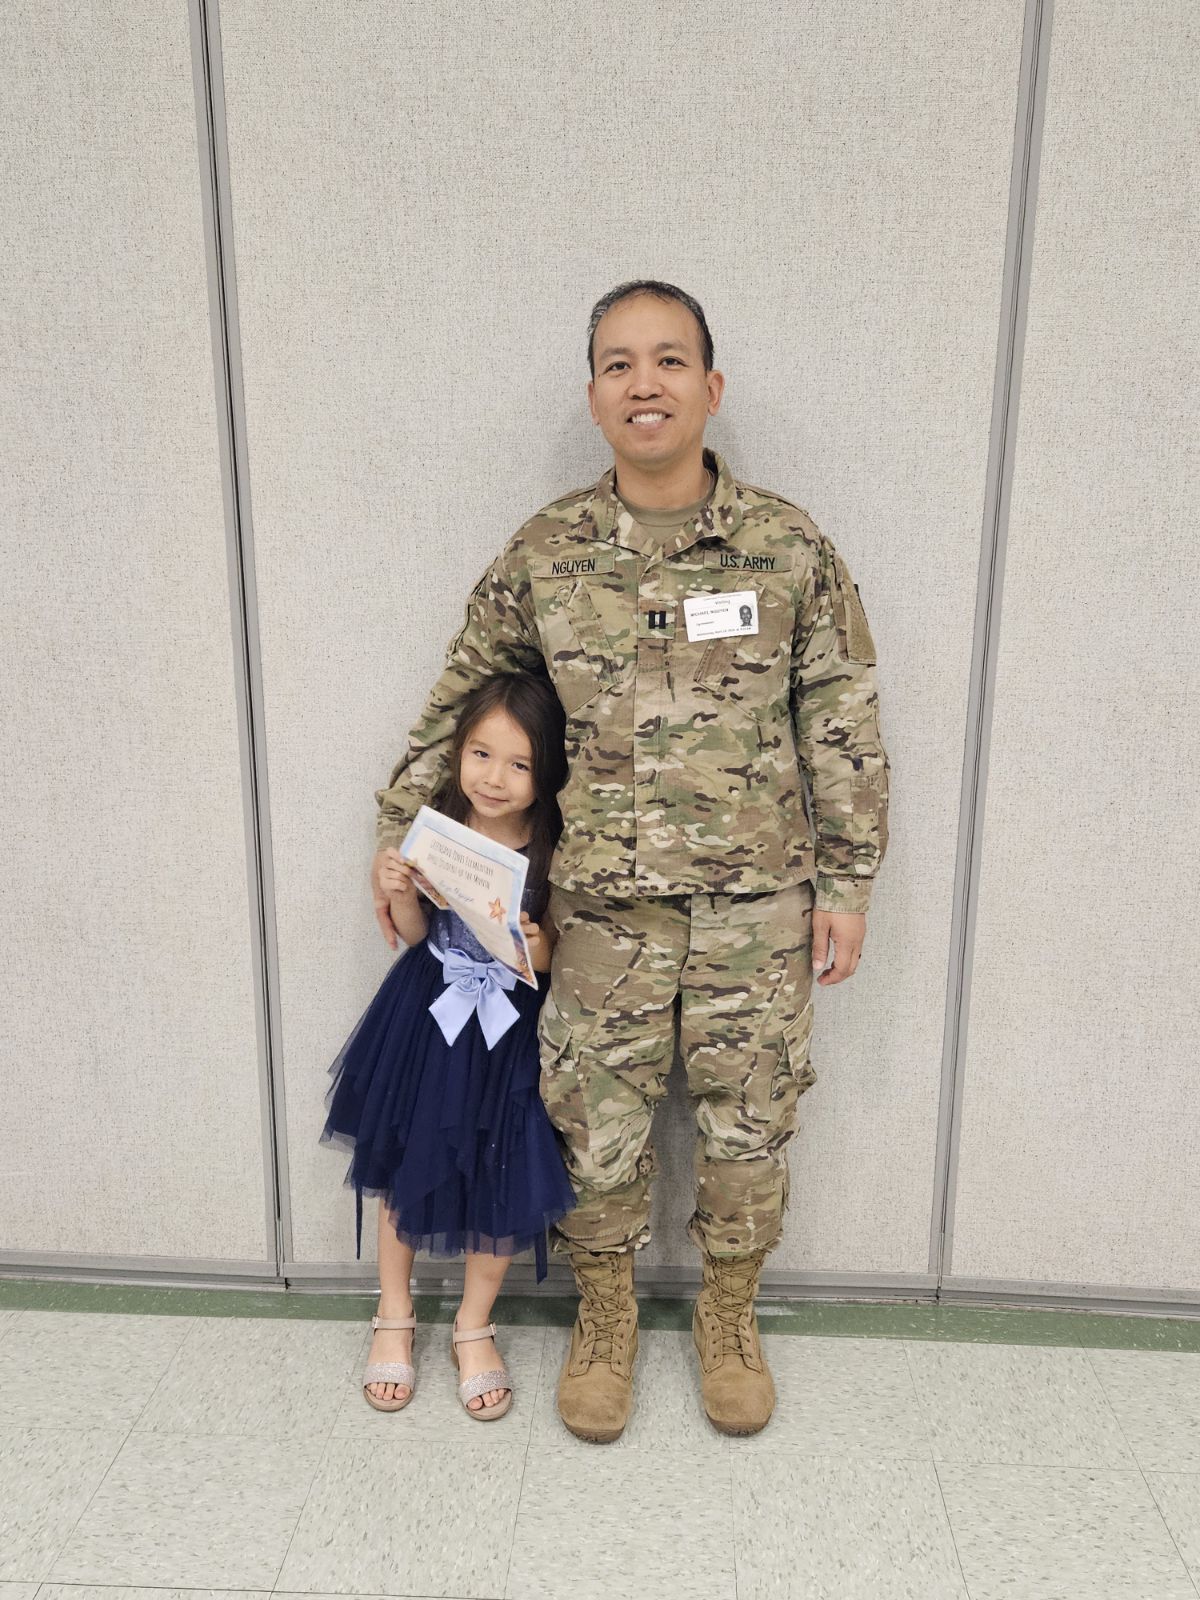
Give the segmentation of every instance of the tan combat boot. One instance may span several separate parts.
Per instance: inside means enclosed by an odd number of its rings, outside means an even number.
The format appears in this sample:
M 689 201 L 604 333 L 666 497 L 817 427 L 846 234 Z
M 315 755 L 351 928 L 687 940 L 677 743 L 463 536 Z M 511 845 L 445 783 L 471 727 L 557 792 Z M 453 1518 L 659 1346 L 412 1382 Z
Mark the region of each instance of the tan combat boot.
M 772 1414 L 775 1402 L 774 1384 L 763 1354 L 753 1305 L 765 1251 L 751 1255 L 727 1258 L 703 1257 L 704 1284 L 696 1304 L 693 1321 L 693 1337 L 700 1358 L 702 1394 L 705 1409 L 712 1423 L 726 1434 L 749 1435 L 764 1429 Z
M 565 1425 L 574 1435 L 589 1442 L 608 1443 L 619 1437 L 629 1419 L 632 1403 L 632 1369 L 638 1346 L 636 1299 L 633 1292 L 633 1251 L 595 1253 L 572 1248 L 570 1258 L 581 1297 L 578 1314 L 558 1388 L 558 1410 Z

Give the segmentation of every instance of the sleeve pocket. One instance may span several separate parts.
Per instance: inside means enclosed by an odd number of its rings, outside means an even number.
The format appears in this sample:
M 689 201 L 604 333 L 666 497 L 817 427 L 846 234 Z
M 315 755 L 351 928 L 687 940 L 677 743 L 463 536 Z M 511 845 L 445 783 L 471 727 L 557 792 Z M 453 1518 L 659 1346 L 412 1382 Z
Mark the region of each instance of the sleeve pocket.
M 877 658 L 875 645 L 858 591 L 841 556 L 834 556 L 835 580 L 831 596 L 842 652 L 847 659 L 863 665 L 875 665 Z

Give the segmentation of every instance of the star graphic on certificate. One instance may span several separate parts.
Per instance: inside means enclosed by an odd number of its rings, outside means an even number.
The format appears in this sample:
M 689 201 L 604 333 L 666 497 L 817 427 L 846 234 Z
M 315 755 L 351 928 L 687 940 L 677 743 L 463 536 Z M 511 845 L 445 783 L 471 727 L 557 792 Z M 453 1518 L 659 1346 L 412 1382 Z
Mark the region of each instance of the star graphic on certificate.
M 489 903 L 489 917 L 499 922 L 503 922 L 505 917 L 505 911 L 499 898 L 497 898 Z

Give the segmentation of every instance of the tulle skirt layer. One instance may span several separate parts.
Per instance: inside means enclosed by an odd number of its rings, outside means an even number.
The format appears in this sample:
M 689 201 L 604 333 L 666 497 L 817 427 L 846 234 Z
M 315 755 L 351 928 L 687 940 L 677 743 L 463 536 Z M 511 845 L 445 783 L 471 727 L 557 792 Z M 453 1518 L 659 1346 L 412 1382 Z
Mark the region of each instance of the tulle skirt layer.
M 422 942 L 395 963 L 334 1064 L 323 1139 L 352 1150 L 346 1181 L 357 1190 L 360 1230 L 362 1195 L 378 1195 L 392 1214 L 399 1237 L 413 1247 L 449 1257 L 471 1251 L 507 1256 L 534 1249 L 539 1280 L 546 1274 L 546 1228 L 574 1205 L 574 1199 L 552 1128 L 539 1096 L 538 1015 L 549 981 L 541 974 L 537 992 L 521 983 L 509 994 L 519 1017 L 490 1051 L 474 1014 L 450 1046 L 427 1007 L 445 991 L 442 966 Z

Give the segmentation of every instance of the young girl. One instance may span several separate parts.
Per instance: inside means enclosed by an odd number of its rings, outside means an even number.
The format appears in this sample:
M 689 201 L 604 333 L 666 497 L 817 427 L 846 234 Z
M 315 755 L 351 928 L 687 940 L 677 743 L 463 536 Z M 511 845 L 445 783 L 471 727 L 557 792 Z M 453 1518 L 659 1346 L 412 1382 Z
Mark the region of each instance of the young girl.
M 390 895 L 390 919 L 409 951 L 395 964 L 335 1063 L 325 1135 L 354 1149 L 347 1178 L 362 1201 L 363 1192 L 379 1195 L 378 1246 L 381 1298 L 363 1388 L 366 1401 L 378 1410 L 400 1411 L 413 1396 L 411 1269 L 417 1247 L 438 1255 L 466 1254 L 465 1282 L 450 1345 L 461 1374 L 460 1398 L 471 1416 L 487 1421 L 507 1413 L 513 1387 L 495 1349 L 491 1312 L 512 1255 L 533 1246 L 540 1279 L 545 1273 L 545 1229 L 575 1202 L 540 1095 L 536 1019 L 549 982 L 551 930 L 539 927 L 548 897 L 548 870 L 562 822 L 556 795 L 565 778 L 563 712 L 547 681 L 515 673 L 490 678 L 466 699 L 453 740 L 447 780 L 432 802 L 435 808 L 495 841 L 528 854 L 529 868 L 521 918 L 539 985 L 535 992 L 487 954 L 459 918 L 420 899 L 412 870 L 395 850 L 388 851 L 380 880 Z M 479 1013 L 459 1005 L 441 1021 L 431 1010 L 452 983 L 478 996 Z M 516 1014 L 500 1009 L 504 1031 L 496 1038 L 496 989 Z M 481 1026 L 486 1012 L 490 1048 Z

